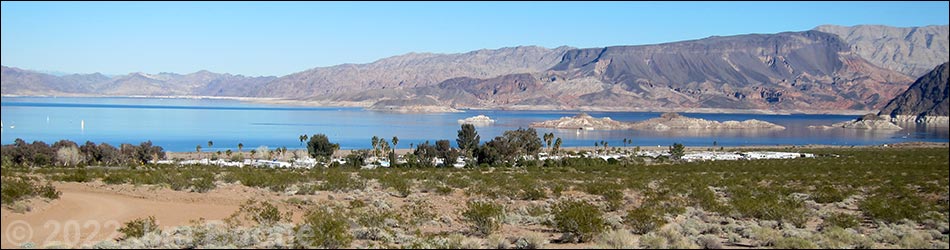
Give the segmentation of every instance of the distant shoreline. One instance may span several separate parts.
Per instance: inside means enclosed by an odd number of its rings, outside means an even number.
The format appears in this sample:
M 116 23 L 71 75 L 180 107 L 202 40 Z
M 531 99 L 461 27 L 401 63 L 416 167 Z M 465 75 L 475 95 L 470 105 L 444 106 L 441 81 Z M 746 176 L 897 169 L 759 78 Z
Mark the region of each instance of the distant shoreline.
M 810 145 L 758 145 L 736 146 L 686 146 L 685 151 L 697 151 L 718 150 L 722 147 L 722 151 L 753 150 L 775 150 L 798 149 L 824 149 L 847 148 L 879 148 L 883 145 L 860 145 L 856 146 L 842 145 L 808 144 Z M 939 148 L 950 147 L 950 143 L 942 142 L 901 142 L 903 143 L 885 144 L 889 147 L 898 148 Z M 168 159 L 180 158 L 186 160 L 191 160 L 198 159 L 198 153 L 192 151 L 184 152 L 165 151 Z M 597 149 L 603 149 L 603 147 L 583 146 L 574 146 L 572 147 L 562 147 L 561 150 L 574 151 L 593 151 Z M 305 149 L 298 149 L 296 150 L 290 150 L 277 160 L 288 160 L 292 159 L 292 151 L 297 151 L 299 156 L 303 157 L 307 154 Z M 663 151 L 668 150 L 669 145 L 659 145 L 659 147 L 650 145 L 652 146 L 639 146 L 641 150 L 645 150 L 654 151 L 659 150 Z M 337 150 L 334 154 L 335 157 L 343 157 L 354 151 L 364 149 L 346 149 L 344 150 Z M 410 152 L 409 147 L 401 148 L 395 150 L 396 153 L 402 155 Z M 618 145 L 607 147 L 612 148 L 619 148 L 632 150 L 638 146 L 627 146 Z M 201 158 L 207 158 L 212 152 L 200 152 Z M 249 154 L 250 148 L 243 151 L 246 158 L 250 158 Z M 542 148 L 542 153 L 550 149 Z M 262 159 L 259 152 L 256 158 Z M 221 158 L 227 158 L 223 154 Z M 233 152 L 234 155 L 239 152 Z
M 466 112 L 473 112 L 493 110 L 508 111 L 542 111 L 565 112 L 654 112 L 658 113 L 669 112 L 711 114 L 751 114 L 774 115 L 794 115 L 798 114 L 811 115 L 861 115 L 869 113 L 877 113 L 877 111 L 865 110 L 780 110 L 746 109 L 695 108 L 672 108 L 668 109 L 660 108 L 606 107 L 591 106 L 577 107 L 569 107 L 546 105 L 519 105 L 514 106 L 472 107 L 456 107 L 456 109 Z M 155 99 L 199 99 L 232 100 L 263 104 L 298 106 L 309 107 L 358 107 L 367 108 L 376 102 L 334 101 L 313 101 L 281 98 L 263 97 L 202 96 L 182 96 L 178 95 L 166 96 L 134 95 L 99 95 L 77 94 L 51 95 L 13 95 L 3 94 L 2 97 L 42 97 L 47 98 L 51 97 L 108 98 L 132 98 Z

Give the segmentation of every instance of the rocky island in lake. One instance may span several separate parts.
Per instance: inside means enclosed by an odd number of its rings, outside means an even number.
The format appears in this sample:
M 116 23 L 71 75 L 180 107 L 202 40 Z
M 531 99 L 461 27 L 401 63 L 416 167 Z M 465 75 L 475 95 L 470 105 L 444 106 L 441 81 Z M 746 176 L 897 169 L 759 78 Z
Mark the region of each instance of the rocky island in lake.
M 837 128 L 854 129 L 879 130 L 901 130 L 902 128 L 885 118 L 881 116 L 873 114 L 867 114 L 854 120 L 835 123 L 829 126 L 825 125 L 815 126 L 809 126 L 810 129 L 833 129 Z
M 430 97 L 421 97 L 423 98 L 407 99 L 391 99 L 379 101 L 370 106 L 365 110 L 376 111 L 398 112 L 407 113 L 438 113 L 463 112 L 444 104 Z
M 471 124 L 477 126 L 486 126 L 494 123 L 496 121 L 485 115 L 477 115 L 479 116 L 475 116 L 464 119 L 459 119 L 458 122 L 460 124 Z
M 643 130 L 658 130 L 681 129 L 781 129 L 786 127 L 764 121 L 753 119 L 742 121 L 725 121 L 723 122 L 707 120 L 699 118 L 692 118 L 683 116 L 677 113 L 663 113 L 660 118 L 655 118 L 631 124 L 631 128 Z
M 539 128 L 575 129 L 582 130 L 618 130 L 629 129 L 629 124 L 619 121 L 615 121 L 608 117 L 600 118 L 595 118 L 585 113 L 582 113 L 572 117 L 563 117 L 557 120 L 553 120 L 541 122 L 536 122 L 531 124 L 530 127 Z

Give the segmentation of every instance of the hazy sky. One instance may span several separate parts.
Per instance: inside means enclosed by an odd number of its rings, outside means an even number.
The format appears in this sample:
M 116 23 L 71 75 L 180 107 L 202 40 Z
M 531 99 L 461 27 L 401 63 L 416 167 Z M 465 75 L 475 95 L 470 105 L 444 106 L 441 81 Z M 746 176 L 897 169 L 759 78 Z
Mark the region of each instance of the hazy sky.
M 938 2 L 535 2 L 239 2 L 2 2 L 2 65 L 28 69 L 80 73 L 124 74 L 131 72 L 166 72 L 189 73 L 204 69 L 216 72 L 250 75 L 283 75 L 315 67 L 349 63 L 367 63 L 386 57 L 412 52 L 456 53 L 486 48 L 496 48 L 522 45 L 592 47 L 647 44 L 704 38 L 709 36 L 808 30 L 822 24 L 852 25 L 878 24 L 902 27 L 948 24 L 948 1 Z

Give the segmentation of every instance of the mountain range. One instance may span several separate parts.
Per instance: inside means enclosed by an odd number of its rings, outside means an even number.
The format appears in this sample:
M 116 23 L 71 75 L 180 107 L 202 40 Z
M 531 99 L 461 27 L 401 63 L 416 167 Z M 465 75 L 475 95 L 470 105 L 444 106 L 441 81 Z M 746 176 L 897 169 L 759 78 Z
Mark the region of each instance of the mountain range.
M 261 97 L 277 98 L 328 105 L 351 105 L 368 107 L 380 101 L 410 105 L 417 100 L 459 108 L 631 110 L 674 110 L 707 109 L 760 110 L 783 112 L 856 112 L 881 109 L 892 99 L 933 68 L 948 60 L 948 25 L 903 28 L 871 25 L 849 27 L 826 25 L 808 31 L 709 37 L 703 39 L 648 45 L 589 48 L 521 46 L 454 54 L 413 53 L 381 59 L 367 64 L 348 64 L 316 68 L 280 77 L 253 77 L 201 71 L 189 74 L 161 73 L 157 74 L 135 73 L 111 77 L 100 74 L 73 74 L 60 76 L 2 66 L 2 95 L 127 95 Z

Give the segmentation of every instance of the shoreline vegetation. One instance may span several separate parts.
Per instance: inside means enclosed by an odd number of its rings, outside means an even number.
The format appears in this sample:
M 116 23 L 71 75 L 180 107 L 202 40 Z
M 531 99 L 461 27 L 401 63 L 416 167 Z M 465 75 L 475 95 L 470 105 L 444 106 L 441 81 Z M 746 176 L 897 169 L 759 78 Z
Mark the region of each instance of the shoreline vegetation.
M 204 164 L 190 165 L 156 164 L 158 160 L 188 155 L 168 152 L 148 142 L 112 146 L 87 142 L 81 146 L 65 140 L 51 145 L 21 141 L 2 147 L 2 230 L 24 223 L 35 231 L 32 238 L 1 242 L 3 247 L 188 248 L 530 248 L 922 248 L 946 249 L 949 245 L 950 147 L 947 143 L 906 143 L 858 147 L 817 145 L 798 146 L 688 147 L 676 143 L 658 148 L 599 144 L 594 147 L 560 148 L 560 139 L 551 134 L 538 135 L 534 129 L 518 128 L 491 139 L 481 139 L 472 124 L 462 124 L 455 149 L 447 139 L 413 146 L 413 151 L 397 151 L 399 138 L 371 137 L 373 148 L 344 151 L 323 134 L 299 136 L 311 158 L 331 165 L 306 169 L 263 167 L 224 167 Z M 792 153 L 790 159 L 686 161 L 689 152 L 710 150 L 714 152 L 769 150 Z M 66 235 L 43 223 L 63 223 L 70 220 L 97 223 L 117 221 L 99 234 L 86 230 Z M 289 155 L 295 151 L 242 148 L 237 153 Z M 361 164 L 399 158 L 388 167 L 364 168 Z M 621 152 L 662 151 L 653 157 Z M 194 157 L 214 156 L 198 145 Z M 453 167 L 453 159 L 467 159 L 464 168 Z M 618 158 L 600 158 L 605 154 L 619 154 Z
M 799 110 L 773 110 L 751 109 L 728 109 L 706 108 L 673 108 L 667 109 L 645 108 L 611 107 L 595 107 L 591 106 L 573 107 L 542 105 L 517 105 L 513 106 L 481 107 L 453 107 L 463 112 L 470 110 L 474 111 L 483 110 L 533 111 L 565 111 L 588 112 L 656 112 L 661 113 L 668 112 L 691 113 L 722 114 L 749 114 L 782 115 L 806 114 L 819 115 L 861 115 L 871 112 L 876 114 L 877 110 L 823 110 L 819 111 Z M 284 105 L 306 107 L 356 107 L 369 108 L 376 102 L 317 101 L 279 98 L 257 97 L 198 96 L 152 96 L 134 95 L 122 96 L 100 95 L 70 94 L 63 95 L 3 95 L 3 97 L 70 97 L 93 98 L 138 98 L 161 99 L 205 99 L 234 100 L 261 104 Z

